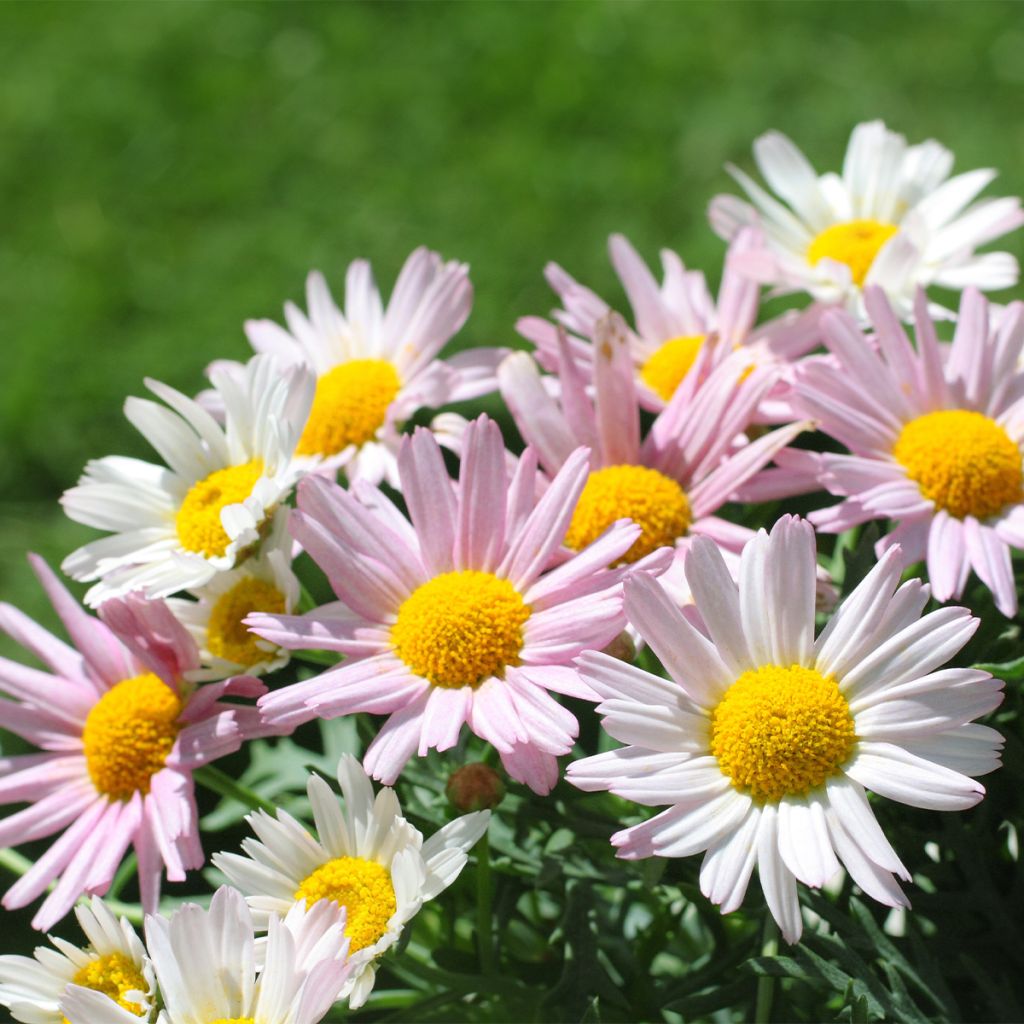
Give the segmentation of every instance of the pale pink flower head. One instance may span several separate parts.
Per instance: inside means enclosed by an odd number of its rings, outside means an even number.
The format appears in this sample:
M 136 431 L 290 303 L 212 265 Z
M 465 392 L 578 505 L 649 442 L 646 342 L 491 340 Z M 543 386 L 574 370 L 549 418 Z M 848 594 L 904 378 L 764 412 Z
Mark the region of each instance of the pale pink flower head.
M 897 527 L 878 542 L 878 553 L 898 542 L 905 565 L 926 559 L 934 597 L 941 601 L 961 596 L 972 568 L 994 595 L 997 607 L 1007 616 L 1015 615 L 1018 601 L 1009 549 L 1024 548 L 1024 374 L 1018 366 L 1024 338 L 1024 303 L 1012 303 L 993 324 L 986 300 L 974 289 L 965 292 L 952 346 L 939 344 L 921 291 L 916 304 L 916 348 L 912 345 L 882 291 L 869 289 L 864 295 L 876 332 L 876 344 L 869 344 L 849 315 L 835 310 L 824 318 L 825 340 L 835 360 L 814 360 L 800 372 L 798 401 L 826 433 L 843 443 L 852 454 L 823 454 L 820 479 L 827 490 L 846 499 L 838 505 L 812 513 L 809 518 L 820 531 L 836 533 L 872 519 L 892 519 Z
M 509 775 L 543 794 L 558 781 L 557 757 L 571 750 L 579 725 L 548 691 L 592 698 L 571 663 L 583 650 L 603 648 L 624 628 L 620 584 L 626 568 L 607 568 L 628 550 L 640 532 L 633 524 L 618 522 L 570 558 L 560 550 L 588 473 L 586 450 L 571 452 L 539 501 L 536 455 L 527 448 L 510 479 L 505 448 L 497 425 L 483 416 L 468 426 L 457 487 L 448 476 L 440 447 L 429 431 L 418 429 L 403 444 L 399 457 L 400 479 L 411 522 L 381 493 L 365 483 L 348 492 L 321 478 L 309 477 L 298 490 L 298 511 L 292 518 L 294 536 L 325 572 L 339 600 L 302 616 L 255 615 L 246 620 L 257 634 L 287 649 L 329 649 L 347 656 L 342 664 L 311 680 L 290 685 L 261 698 L 260 709 L 274 728 L 359 712 L 390 715 L 366 753 L 365 768 L 376 779 L 391 785 L 411 755 L 454 747 L 464 723 L 496 748 Z M 637 567 L 658 571 L 666 561 L 656 554 Z
M 897 880 L 911 877 L 876 821 L 866 790 L 913 807 L 952 811 L 971 808 L 985 795 L 975 778 L 998 768 L 1002 737 L 973 720 L 994 710 L 1002 700 L 1003 683 L 981 670 L 941 667 L 965 645 L 979 624 L 965 608 L 946 607 L 920 617 L 929 597 L 928 586 L 915 579 L 902 584 L 897 552 L 889 551 L 836 610 L 823 632 L 815 639 L 815 540 L 810 524 L 785 515 L 768 534 L 762 529 L 743 551 L 737 584 L 714 545 L 698 538 L 685 567 L 706 632 L 696 629 L 671 602 L 658 581 L 641 575 L 626 583 L 626 614 L 663 663 L 668 679 L 594 652 L 580 658 L 581 672 L 605 700 L 598 708 L 606 731 L 625 746 L 570 764 L 566 779 L 584 790 L 605 790 L 643 805 L 669 808 L 610 837 L 621 858 L 682 857 L 706 851 L 700 873 L 701 892 L 726 913 L 740 907 L 755 865 L 768 906 L 788 942 L 798 941 L 803 927 L 796 881 L 816 888 L 825 885 L 843 865 L 862 891 L 889 907 L 909 905 Z
M 136 850 L 142 903 L 147 910 L 157 907 L 162 874 L 176 882 L 203 863 L 191 770 L 237 750 L 244 738 L 260 729 L 257 710 L 221 702 L 223 696 L 257 697 L 266 690 L 254 677 L 238 677 L 195 690 L 183 680 L 200 663 L 196 646 L 162 601 L 148 601 L 135 594 L 105 602 L 99 620 L 84 612 L 41 559 L 30 555 L 33 567 L 75 647 L 68 646 L 12 606 L 0 604 L 0 628 L 49 668 L 46 672 L 0 658 L 0 690 L 13 699 L 3 703 L 3 727 L 40 748 L 38 753 L 0 758 L 0 802 L 30 804 L 0 822 L 0 847 L 62 834 L 4 897 L 8 910 L 28 905 L 57 880 L 32 922 L 43 931 L 63 917 L 82 893 L 105 894 L 129 845 Z
M 817 309 L 787 314 L 757 327 L 760 287 L 749 275 L 750 254 L 761 246 L 760 234 L 752 229 L 740 232 L 728 249 L 717 301 L 712 297 L 702 271 L 688 270 L 674 250 L 661 250 L 664 279 L 660 285 L 644 261 L 622 234 L 609 237 L 609 255 L 632 308 L 634 327 L 624 326 L 640 403 L 646 410 L 661 411 L 704 353 L 701 365 L 705 373 L 740 349 L 752 363 L 776 365 L 782 370 L 760 413 L 771 420 L 791 419 L 785 399 L 789 389 L 788 370 L 791 361 L 807 353 L 818 344 Z M 599 325 L 612 311 L 611 306 L 556 264 L 548 263 L 544 275 L 564 306 L 552 314 L 558 326 L 538 317 L 522 317 L 517 324 L 518 331 L 537 346 L 537 360 L 547 369 L 555 373 L 559 366 L 559 326 L 569 332 L 569 345 L 584 373 L 591 373 Z

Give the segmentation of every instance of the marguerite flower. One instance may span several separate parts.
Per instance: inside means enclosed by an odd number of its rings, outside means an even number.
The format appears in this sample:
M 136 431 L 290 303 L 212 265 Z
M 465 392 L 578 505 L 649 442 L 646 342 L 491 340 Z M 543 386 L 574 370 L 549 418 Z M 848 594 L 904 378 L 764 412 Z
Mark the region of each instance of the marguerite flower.
M 864 892 L 890 907 L 909 905 L 895 878 L 911 878 L 879 827 L 864 790 L 916 807 L 944 810 L 968 809 L 981 799 L 985 789 L 972 778 L 996 769 L 1002 739 L 994 730 L 971 722 L 999 706 L 1003 684 L 980 670 L 940 668 L 968 641 L 979 623 L 964 608 L 943 608 L 919 618 L 930 593 L 918 579 L 900 585 L 900 560 L 889 551 L 841 605 L 815 641 L 815 547 L 812 527 L 787 515 L 767 534 L 761 530 L 742 552 L 738 587 L 715 546 L 703 538 L 693 542 L 685 569 L 708 635 L 703 635 L 686 620 L 655 581 L 642 576 L 626 583 L 626 613 L 669 672 L 667 680 L 594 652 L 580 658 L 581 671 L 605 700 L 599 707 L 605 729 L 627 746 L 571 764 L 566 777 L 583 790 L 607 790 L 642 804 L 670 806 L 651 819 L 612 835 L 620 858 L 688 856 L 706 850 L 700 876 L 701 891 L 726 913 L 741 905 L 755 862 L 768 906 L 788 942 L 796 942 L 803 929 L 795 881 L 820 888 L 843 864 Z
M 820 459 L 822 484 L 832 493 L 846 496 L 841 504 L 809 516 L 818 529 L 835 533 L 872 519 L 889 518 L 899 525 L 878 543 L 879 552 L 898 542 L 906 565 L 926 558 L 934 596 L 941 602 L 961 595 L 972 567 L 994 596 L 997 606 L 1007 617 L 1017 614 L 1017 595 L 1009 548 L 1024 548 L 1024 372 L 1017 366 L 1024 343 L 1024 303 L 1008 305 L 995 325 L 990 324 L 986 300 L 975 290 L 965 291 L 952 347 L 939 344 L 921 292 L 917 297 L 916 348 L 911 344 L 881 291 L 866 291 L 866 300 L 877 334 L 877 348 L 867 344 L 851 317 L 835 310 L 824 319 L 826 343 L 836 359 L 809 362 L 800 377 L 798 402 L 817 420 L 821 429 L 845 444 L 852 455 L 824 454 Z
M 596 359 L 591 366 L 593 390 L 565 336 L 558 340 L 560 399 L 552 397 L 531 358 L 523 352 L 510 355 L 499 368 L 500 391 L 524 439 L 537 450 L 542 467 L 553 476 L 578 446 L 590 446 L 590 475 L 570 521 L 565 544 L 578 551 L 592 542 L 617 520 L 627 517 L 643 529 L 638 540 L 624 557 L 628 563 L 666 545 L 675 551 L 675 564 L 663 580 L 682 602 L 686 597 L 681 563 L 692 537 L 708 535 L 726 551 L 738 554 L 753 532 L 714 515 L 733 495 L 808 425 L 801 423 L 785 426 L 739 447 L 736 443 L 776 379 L 777 370 L 765 366 L 750 368 L 740 356 L 732 357 L 706 376 L 698 372 L 686 378 L 641 440 L 641 421 L 628 330 L 619 315 L 613 313 L 595 324 Z
M 146 942 L 154 964 L 164 1005 L 158 1024 L 315 1024 L 324 1018 L 345 984 L 351 969 L 347 959 L 348 943 L 344 937 L 344 913 L 326 900 L 307 910 L 302 902 L 294 904 L 285 916 L 271 916 L 262 965 L 259 969 L 252 916 L 240 892 L 225 886 L 215 892 L 208 911 L 195 904 L 184 904 L 168 918 L 149 916 L 146 921 Z
M 366 484 L 349 493 L 320 477 L 308 476 L 300 487 L 291 531 L 326 574 L 340 601 L 300 616 L 252 615 L 247 621 L 257 634 L 288 649 L 327 649 L 347 655 L 343 663 L 310 680 L 280 688 L 262 700 L 260 710 L 275 730 L 305 721 L 362 712 L 391 714 L 366 753 L 364 764 L 372 776 L 390 785 L 413 754 L 454 747 L 464 723 L 497 749 L 509 774 L 540 792 L 550 791 L 558 776 L 557 756 L 569 752 L 579 729 L 575 718 L 548 691 L 588 697 L 571 662 L 584 649 L 605 647 L 624 626 L 619 585 L 625 569 L 605 569 L 632 545 L 639 530 L 622 522 L 580 544 L 581 552 L 548 573 L 559 552 L 587 474 L 587 451 L 572 452 L 539 502 L 536 456 L 528 449 L 510 482 L 500 429 L 483 416 L 467 429 L 458 487 L 449 479 L 440 448 L 429 430 L 418 429 L 399 451 L 399 473 L 411 524 L 383 494 Z
M 28 842 L 62 832 L 46 853 L 7 891 L 2 904 L 9 909 L 26 906 L 57 880 L 32 922 L 43 931 L 64 916 L 82 893 L 105 893 L 129 844 L 136 850 L 142 904 L 155 910 L 163 871 L 171 881 L 183 881 L 186 871 L 203 865 L 191 771 L 239 748 L 243 738 L 260 730 L 257 709 L 221 703 L 224 696 L 257 697 L 266 690 L 258 680 L 243 676 L 196 690 L 183 679 L 200 664 L 194 643 L 163 602 L 145 600 L 137 595 L 105 602 L 99 621 L 83 611 L 40 558 L 30 555 L 33 567 L 75 647 L 71 648 L 10 605 L 0 604 L 0 628 L 50 669 L 47 673 L 0 658 L 0 691 L 14 699 L 2 702 L 2 727 L 39 747 L 41 752 L 0 758 L 0 802 L 30 805 L 0 821 L 0 847 Z
M 972 286 L 987 290 L 1013 286 L 1019 273 L 1016 259 L 1009 252 L 976 253 L 977 248 L 1022 225 L 1024 216 L 1018 197 L 972 201 L 996 177 L 993 170 L 977 170 L 951 177 L 953 154 L 933 140 L 909 147 L 904 137 L 888 130 L 880 120 L 857 125 L 851 135 L 841 174 L 818 175 L 800 150 L 785 136 L 775 131 L 764 134 L 754 144 L 754 160 L 775 196 L 768 193 L 735 166 L 727 168 L 753 202 L 753 206 L 731 195 L 716 196 L 708 210 L 713 229 L 726 240 L 734 239 L 745 226 L 757 225 L 764 231 L 766 250 L 747 254 L 748 270 L 760 279 L 776 284 L 781 292 L 805 291 L 824 303 L 842 303 L 863 318 L 862 288 L 871 284 L 882 287 L 901 316 L 909 317 L 915 288 L 933 285 L 957 289 Z M 765 273 L 766 256 L 775 266 Z
M 477 348 L 440 361 L 439 353 L 468 317 L 473 297 L 467 265 L 452 261 L 444 263 L 438 254 L 421 247 L 411 254 L 399 275 L 385 311 L 369 262 L 357 259 L 348 267 L 344 313 L 335 303 L 322 274 L 313 271 L 307 279 L 308 316 L 290 302 L 284 306 L 288 330 L 267 319 L 246 322 L 248 338 L 256 351 L 273 353 L 289 363 L 307 366 L 316 373 L 316 397 L 297 450 L 300 455 L 315 457 L 325 470 L 344 466 L 347 478 L 396 481 L 396 458 L 402 424 L 419 409 L 472 398 L 493 390 L 497 350 Z
M 702 272 L 687 270 L 676 252 L 666 249 L 661 252 L 664 279 L 661 286 L 626 237 L 613 234 L 609 240 L 609 255 L 632 307 L 635 329 L 625 328 L 635 372 L 638 398 L 645 409 L 662 410 L 705 348 L 710 349 L 710 359 L 703 364 L 708 370 L 742 347 L 754 362 L 788 368 L 790 361 L 806 354 L 818 344 L 817 309 L 788 314 L 756 327 L 760 285 L 734 267 L 738 260 L 761 244 L 759 232 L 748 228 L 737 235 L 727 254 L 717 303 L 712 297 Z M 553 262 L 545 268 L 545 277 L 564 305 L 552 315 L 570 334 L 570 346 L 585 375 L 591 375 L 598 325 L 612 312 L 607 303 Z M 559 365 L 558 327 L 538 317 L 523 317 L 517 323 L 518 331 L 537 346 L 537 360 L 547 369 L 556 373 Z M 780 378 L 773 403 L 766 411 L 775 419 L 786 419 L 784 397 L 789 385 Z
M 50 939 L 56 949 L 37 947 L 34 959 L 15 955 L 0 956 L 0 1004 L 9 1010 L 14 1020 L 31 1024 L 93 1024 L 94 1017 L 69 1009 L 67 1000 L 77 986 L 92 992 L 99 1019 L 110 1024 L 138 1024 L 152 1019 L 155 989 L 153 969 L 142 943 L 127 920 L 115 917 L 98 896 L 74 909 L 89 944 L 83 948 L 56 937 Z
M 258 928 L 264 928 L 272 914 L 286 915 L 300 899 L 313 909 L 326 902 L 345 907 L 352 976 L 342 992 L 353 1009 L 363 1004 L 374 986 L 377 959 L 397 942 L 405 926 L 425 902 L 434 898 L 457 878 L 466 863 L 468 851 L 486 831 L 490 811 L 476 812 L 454 819 L 427 840 L 402 815 L 394 790 L 384 787 L 375 797 L 368 777 L 353 755 L 342 755 L 336 775 L 344 798 L 344 813 L 329 785 L 317 776 L 310 776 L 307 789 L 319 841 L 285 811 L 278 809 L 276 819 L 261 811 L 247 817 L 259 840 L 242 843 L 248 856 L 225 853 L 214 855 L 214 863 L 246 894 Z
M 128 398 L 124 414 L 164 459 L 168 467 L 113 455 L 89 463 L 79 484 L 65 493 L 61 500 L 70 518 L 114 534 L 81 547 L 64 561 L 62 568 L 76 580 L 100 580 L 85 597 L 95 607 L 108 598 L 139 589 L 156 598 L 207 584 L 219 573 L 234 568 L 256 549 L 276 507 L 289 493 L 300 473 L 292 457 L 313 396 L 313 376 L 301 367 L 285 369 L 271 356 L 253 358 L 240 374 L 224 369 L 212 371 L 212 380 L 226 411 L 226 426 L 221 429 L 206 410 L 181 393 L 157 381 L 147 380 L 147 385 L 170 409 L 149 400 Z

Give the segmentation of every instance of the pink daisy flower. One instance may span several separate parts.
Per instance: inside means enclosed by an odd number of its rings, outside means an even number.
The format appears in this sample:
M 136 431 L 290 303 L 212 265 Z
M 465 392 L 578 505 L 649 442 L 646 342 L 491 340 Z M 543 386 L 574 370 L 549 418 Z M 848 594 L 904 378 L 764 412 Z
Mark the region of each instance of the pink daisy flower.
M 200 664 L 196 646 L 162 601 L 147 601 L 135 594 L 105 602 L 99 620 L 85 613 L 41 559 L 30 555 L 32 565 L 75 647 L 70 647 L 12 606 L 0 604 L 0 628 L 48 667 L 49 673 L 0 658 L 0 690 L 13 699 L 3 703 L 3 727 L 39 747 L 41 752 L 0 758 L 0 802 L 30 804 L 0 822 L 0 847 L 63 833 L 2 899 L 8 909 L 26 906 L 57 880 L 32 922 L 44 931 L 64 916 L 82 893 L 105 894 L 129 844 L 135 848 L 143 907 L 155 910 L 163 871 L 174 882 L 202 864 L 191 771 L 239 748 L 242 739 L 259 729 L 257 710 L 221 703 L 222 696 L 257 697 L 266 690 L 254 677 L 240 677 L 194 690 L 182 680 Z
M 1024 305 L 1015 302 L 990 322 L 988 303 L 975 289 L 965 292 L 952 346 L 940 346 L 921 291 L 916 304 L 916 349 L 910 342 L 884 294 L 878 288 L 865 291 L 866 306 L 876 330 L 876 345 L 868 344 L 851 316 L 835 310 L 824 318 L 825 340 L 835 359 L 814 360 L 801 371 L 798 401 L 824 431 L 847 446 L 851 455 L 826 454 L 821 457 L 821 482 L 829 492 L 845 497 L 839 505 L 810 514 L 811 521 L 823 532 L 837 533 L 873 519 L 893 519 L 897 527 L 877 544 L 879 554 L 898 542 L 905 565 L 926 559 L 934 597 L 942 602 L 962 595 L 971 568 L 992 592 L 998 609 L 1008 616 L 1016 615 L 1017 595 L 1009 549 L 1024 548 L 1024 476 L 1021 469 L 1024 440 L 1024 373 L 1018 368 L 1024 337 Z
M 320 478 L 309 477 L 298 490 L 298 511 L 292 518 L 294 535 L 325 572 L 340 601 L 302 616 L 254 615 L 246 620 L 257 634 L 285 648 L 334 650 L 346 656 L 345 662 L 315 678 L 269 693 L 258 706 L 274 728 L 359 712 L 391 715 L 367 751 L 364 767 L 376 779 L 391 785 L 411 755 L 454 747 L 464 723 L 496 748 L 509 775 L 543 794 L 558 780 L 557 757 L 570 751 L 579 728 L 575 718 L 548 691 L 593 699 L 571 664 L 581 651 L 605 647 L 624 628 L 620 584 L 626 569 L 608 569 L 637 539 L 639 528 L 619 522 L 552 571 L 587 476 L 587 451 L 572 452 L 539 501 L 536 456 L 527 448 L 510 481 L 499 427 L 483 417 L 468 426 L 458 486 L 449 479 L 439 446 L 429 431 L 418 429 L 401 447 L 398 470 L 411 524 L 384 495 L 365 484 L 350 493 Z M 639 566 L 656 571 L 665 563 L 656 555 Z

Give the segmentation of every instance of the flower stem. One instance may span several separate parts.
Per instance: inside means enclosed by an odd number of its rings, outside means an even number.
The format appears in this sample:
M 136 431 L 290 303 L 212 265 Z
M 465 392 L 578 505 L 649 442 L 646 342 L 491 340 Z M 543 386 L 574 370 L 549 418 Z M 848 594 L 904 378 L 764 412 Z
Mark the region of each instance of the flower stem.
M 252 809 L 261 809 L 272 815 L 277 814 L 275 805 L 264 799 L 252 790 L 236 781 L 221 770 L 211 765 L 206 765 L 194 770 L 193 777 L 200 785 L 224 797 L 233 799 Z
M 772 1005 L 776 978 L 772 975 L 761 975 L 758 980 L 756 995 L 755 1014 L 754 1020 L 756 1024 L 770 1024 Z M 778 927 L 770 911 L 766 909 L 766 916 L 762 936 L 761 957 L 773 957 L 777 954 L 778 942 Z
M 477 933 L 481 973 L 485 975 L 495 974 L 495 964 L 493 934 L 492 891 L 489 840 L 488 833 L 485 832 L 476 845 L 477 869 L 476 873 L 477 887 Z

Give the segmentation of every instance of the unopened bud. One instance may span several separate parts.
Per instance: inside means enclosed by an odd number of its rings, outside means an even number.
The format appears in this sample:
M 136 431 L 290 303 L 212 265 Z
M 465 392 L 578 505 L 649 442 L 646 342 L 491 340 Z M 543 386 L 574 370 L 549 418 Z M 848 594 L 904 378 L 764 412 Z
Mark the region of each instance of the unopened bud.
M 495 808 L 505 796 L 505 786 L 500 776 L 494 769 L 483 763 L 471 763 L 460 768 L 451 775 L 446 786 L 446 794 L 452 805 L 461 812 L 469 812 Z
M 636 656 L 636 645 L 632 637 L 627 631 L 623 631 L 603 649 L 602 653 L 631 664 Z

